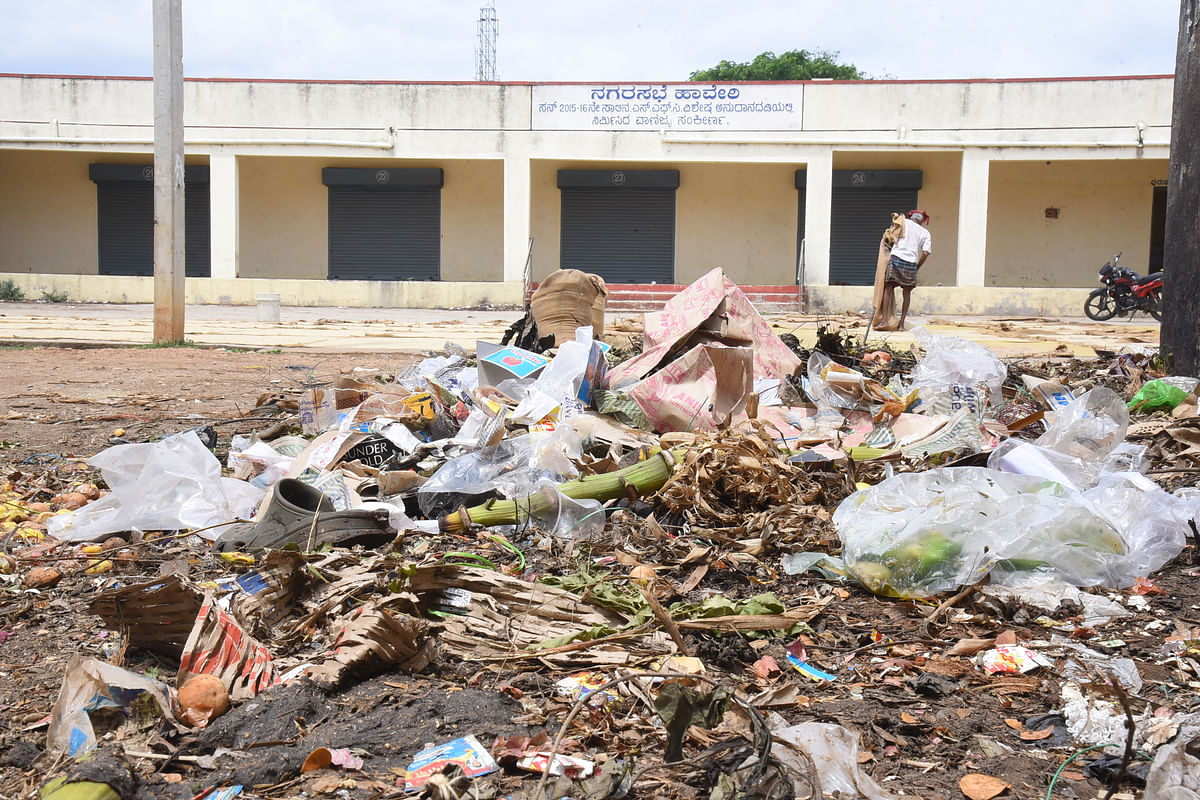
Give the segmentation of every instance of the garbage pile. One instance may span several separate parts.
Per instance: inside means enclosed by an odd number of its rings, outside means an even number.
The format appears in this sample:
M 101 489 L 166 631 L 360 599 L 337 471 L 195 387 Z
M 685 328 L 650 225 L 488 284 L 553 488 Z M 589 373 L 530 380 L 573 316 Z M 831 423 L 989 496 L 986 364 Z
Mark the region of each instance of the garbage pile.
M 62 495 L 8 482 L 6 594 L 49 592 L 68 576 L 110 638 L 98 654 L 71 658 L 54 709 L 22 731 L 44 737 L 42 798 L 62 800 L 90 785 L 99 797 L 532 797 L 887 798 L 946 789 L 928 775 L 949 771 L 965 797 L 1032 796 L 1067 781 L 1139 787 L 1147 798 L 1198 797 L 1200 622 L 1186 601 L 1143 618 L 1158 660 L 1128 658 L 1114 630 L 1170 594 L 1154 581 L 1168 563 L 1193 577 L 1200 464 L 1197 380 L 1165 376 L 1151 353 L 1006 364 L 980 344 L 920 328 L 912 351 L 864 346 L 844 331 L 822 329 L 813 350 L 776 331 L 718 268 L 644 319 L 638 354 L 622 330 L 602 336 L 604 283 L 578 273 L 543 283 L 515 344 L 479 342 L 475 352 L 437 353 L 394 375 L 363 368 L 287 402 L 268 394 L 259 399 L 283 410 L 275 425 L 229 441 L 224 465 L 198 431 L 110 447 L 87 461 L 100 477 Z M 1010 741 L 985 736 L 965 691 L 988 698 Z M 1045 784 L 1019 784 L 1014 757 L 1026 774 L 1045 772 Z

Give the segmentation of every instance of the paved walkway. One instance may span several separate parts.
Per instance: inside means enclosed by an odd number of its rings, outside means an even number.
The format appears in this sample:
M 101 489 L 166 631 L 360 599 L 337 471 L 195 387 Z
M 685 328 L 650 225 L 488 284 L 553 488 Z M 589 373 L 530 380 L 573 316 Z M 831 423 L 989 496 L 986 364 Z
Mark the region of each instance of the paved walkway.
M 317 351 L 362 352 L 424 351 L 441 349 L 448 342 L 473 350 L 476 340 L 497 341 L 521 312 L 505 311 L 283 307 L 278 323 L 258 323 L 256 306 L 189 305 L 185 312 L 185 338 L 199 345 L 256 348 L 298 348 Z M 1118 350 L 1122 347 L 1158 347 L 1158 324 L 1143 314 L 1130 321 L 1093 322 L 1082 317 L 1058 319 L 945 316 L 909 318 L 910 328 L 923 324 L 938 333 L 950 333 L 982 343 L 1001 356 L 1055 354 L 1090 356 L 1099 350 Z M 147 345 L 153 341 L 153 306 L 149 304 L 69 304 L 0 302 L 0 345 L 51 343 L 87 345 Z M 790 313 L 767 315 L 778 332 L 794 332 L 805 344 L 813 344 L 820 325 L 840 325 L 859 338 L 866 320 L 858 315 L 802 315 Z M 912 341 L 912 330 L 898 333 L 871 333 L 871 341 L 886 341 L 895 348 L 906 348 Z M 609 328 L 623 316 L 640 321 L 640 314 L 609 314 Z

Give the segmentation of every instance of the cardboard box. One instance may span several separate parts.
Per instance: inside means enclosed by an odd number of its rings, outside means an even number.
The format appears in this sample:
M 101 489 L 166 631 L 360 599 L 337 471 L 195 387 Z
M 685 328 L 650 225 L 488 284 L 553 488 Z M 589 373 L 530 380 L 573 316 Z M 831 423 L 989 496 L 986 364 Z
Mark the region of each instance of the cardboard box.
M 549 364 L 549 359 L 533 352 L 516 347 L 478 341 L 476 346 L 479 386 L 495 386 L 507 379 L 534 379 Z

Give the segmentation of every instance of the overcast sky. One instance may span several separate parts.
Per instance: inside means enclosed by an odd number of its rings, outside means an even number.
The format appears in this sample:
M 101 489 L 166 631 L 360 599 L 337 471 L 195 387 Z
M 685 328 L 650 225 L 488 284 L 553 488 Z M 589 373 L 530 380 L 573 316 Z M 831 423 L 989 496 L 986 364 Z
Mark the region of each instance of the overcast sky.
M 966 0 L 721 0 L 600 0 L 590 3 L 549 0 L 497 0 L 499 79 L 511 81 L 684 81 L 690 72 L 726 60 L 745 61 L 764 51 L 830 50 L 871 76 L 902 79 L 1140 75 L 1174 73 L 1180 0 L 1006 0 L 997 4 Z M 474 80 L 479 0 L 183 0 L 184 73 L 190 77 L 398 80 Z M 140 76 L 152 74 L 151 0 L 0 0 L 0 72 Z

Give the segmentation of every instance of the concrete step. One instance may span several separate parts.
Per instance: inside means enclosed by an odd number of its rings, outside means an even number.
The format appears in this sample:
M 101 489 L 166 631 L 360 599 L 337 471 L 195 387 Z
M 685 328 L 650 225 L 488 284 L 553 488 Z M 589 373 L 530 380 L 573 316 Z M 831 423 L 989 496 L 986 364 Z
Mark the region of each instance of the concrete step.
M 617 313 L 659 311 L 667 301 L 685 289 L 687 285 L 651 284 L 608 284 L 607 311 Z M 793 285 L 749 285 L 740 287 L 746 294 L 750 301 L 760 312 L 795 311 L 799 309 L 800 287 Z M 535 283 L 530 289 L 530 294 L 538 287 Z

